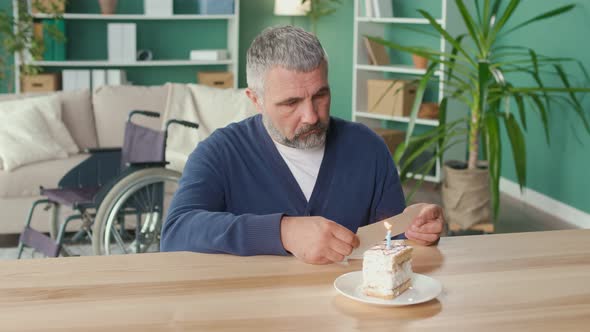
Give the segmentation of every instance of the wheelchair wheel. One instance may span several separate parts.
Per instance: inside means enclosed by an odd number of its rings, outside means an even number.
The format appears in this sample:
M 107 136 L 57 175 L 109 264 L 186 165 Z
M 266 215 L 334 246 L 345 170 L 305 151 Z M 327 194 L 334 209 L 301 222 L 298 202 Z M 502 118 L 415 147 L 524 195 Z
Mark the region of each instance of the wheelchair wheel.
M 145 168 L 132 173 L 122 179 L 113 186 L 101 203 L 97 211 L 93 229 L 93 250 L 95 255 L 105 255 L 139 253 L 159 251 L 160 233 L 165 212 L 166 198 L 171 196 L 176 187 L 181 174 L 175 171 L 162 168 Z

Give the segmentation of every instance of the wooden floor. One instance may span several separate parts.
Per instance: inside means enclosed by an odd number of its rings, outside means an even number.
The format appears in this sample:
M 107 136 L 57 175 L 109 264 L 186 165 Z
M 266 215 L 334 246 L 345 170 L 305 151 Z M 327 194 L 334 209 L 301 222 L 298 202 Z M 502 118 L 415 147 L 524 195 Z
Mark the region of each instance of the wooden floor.
M 523 202 L 503 194 L 501 198 L 500 213 L 495 225 L 496 227 L 495 233 L 509 233 L 539 231 L 574 229 L 576 227 L 562 220 L 543 212 L 538 209 Z M 424 202 L 437 204 L 441 204 L 441 198 L 440 189 L 433 184 L 425 183 L 417 192 L 412 200 L 414 202 Z M 412 183 L 403 187 L 406 193 L 410 192 Z
M 503 194 L 501 200 L 501 209 L 499 217 L 496 223 L 496 233 L 509 233 L 554 230 L 572 229 L 576 227 L 541 211 L 529 205 Z M 417 192 L 412 200 L 415 202 L 423 202 L 441 204 L 441 199 L 440 190 L 434 185 L 426 182 Z M 0 247 L 13 247 L 17 246 L 18 240 L 18 235 L 0 235 Z M 404 187 L 407 194 L 410 190 L 409 185 Z M 466 232 L 461 235 L 468 235 L 474 232 Z

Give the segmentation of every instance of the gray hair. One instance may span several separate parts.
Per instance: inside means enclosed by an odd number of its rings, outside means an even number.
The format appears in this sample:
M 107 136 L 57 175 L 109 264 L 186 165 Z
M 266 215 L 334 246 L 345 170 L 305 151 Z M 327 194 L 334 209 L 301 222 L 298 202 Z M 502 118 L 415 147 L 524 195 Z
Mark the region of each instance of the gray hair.
M 309 72 L 314 70 L 320 66 L 324 61 L 327 65 L 328 59 L 327 55 L 320 42 L 316 36 L 300 28 L 291 26 L 282 26 L 280 27 L 273 27 L 265 29 L 259 36 L 254 39 L 247 53 L 247 66 L 246 70 L 248 87 L 253 90 L 262 97 L 264 89 L 264 79 L 267 71 L 276 66 L 282 67 L 286 69 L 301 72 Z

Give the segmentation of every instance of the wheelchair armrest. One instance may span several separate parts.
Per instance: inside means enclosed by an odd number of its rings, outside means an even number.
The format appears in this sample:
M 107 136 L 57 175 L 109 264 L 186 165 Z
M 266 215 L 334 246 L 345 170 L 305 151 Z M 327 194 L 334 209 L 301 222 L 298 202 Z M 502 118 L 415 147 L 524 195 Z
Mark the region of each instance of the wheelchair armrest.
M 95 154 L 99 153 L 118 152 L 122 150 L 122 148 L 120 147 L 110 147 L 106 148 L 90 148 L 84 149 L 84 153 Z
M 150 167 L 164 167 L 170 163 L 166 161 L 157 162 L 153 161 L 155 162 L 131 162 L 126 164 L 127 167 L 137 167 L 141 168 Z

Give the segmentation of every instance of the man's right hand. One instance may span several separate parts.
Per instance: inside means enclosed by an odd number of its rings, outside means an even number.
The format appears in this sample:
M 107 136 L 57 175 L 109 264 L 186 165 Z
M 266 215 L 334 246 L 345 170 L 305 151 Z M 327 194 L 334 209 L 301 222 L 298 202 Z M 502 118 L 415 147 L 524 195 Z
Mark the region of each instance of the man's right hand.
M 360 242 L 357 236 L 348 229 L 334 222 L 322 217 L 290 217 L 286 216 L 281 219 L 281 238 L 284 248 L 299 259 L 307 263 L 314 264 L 328 264 L 336 262 L 340 262 L 351 253 L 353 249 L 358 247 Z

